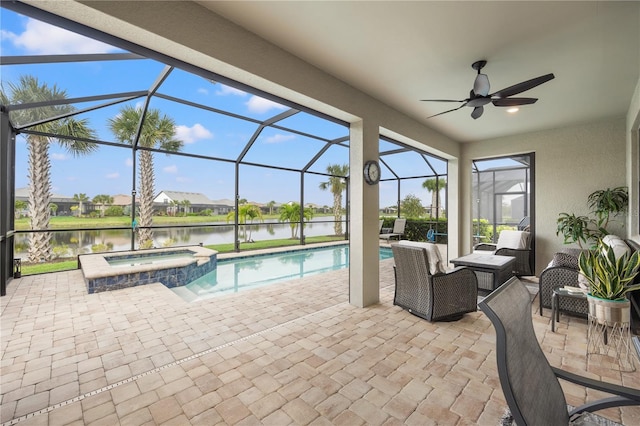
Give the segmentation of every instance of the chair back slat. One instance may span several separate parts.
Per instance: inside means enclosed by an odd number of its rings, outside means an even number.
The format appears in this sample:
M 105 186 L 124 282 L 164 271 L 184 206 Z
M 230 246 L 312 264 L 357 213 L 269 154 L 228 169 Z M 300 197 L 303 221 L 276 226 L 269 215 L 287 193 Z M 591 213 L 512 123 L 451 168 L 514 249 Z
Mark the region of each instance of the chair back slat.
M 565 397 L 559 382 L 540 347 L 533 327 L 531 308 L 531 296 L 526 286 L 514 277 L 485 298 L 478 306 L 486 314 L 493 324 L 496 331 L 496 350 L 497 366 L 503 393 L 516 423 L 520 426 L 529 425 L 567 425 L 569 420 Z

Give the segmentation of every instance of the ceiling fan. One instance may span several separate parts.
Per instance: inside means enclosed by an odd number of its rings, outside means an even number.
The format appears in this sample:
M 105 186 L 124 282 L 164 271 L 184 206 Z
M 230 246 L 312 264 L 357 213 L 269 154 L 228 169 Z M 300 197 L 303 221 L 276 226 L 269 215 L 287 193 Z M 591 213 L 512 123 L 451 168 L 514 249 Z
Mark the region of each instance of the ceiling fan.
M 437 102 L 452 102 L 463 103 L 459 107 L 449 110 L 427 117 L 431 118 L 460 109 L 465 106 L 474 108 L 471 114 L 472 119 L 478 119 L 484 113 L 484 105 L 491 103 L 496 106 L 503 107 L 510 107 L 531 104 L 535 103 L 539 99 L 535 98 L 510 98 L 512 96 L 531 89 L 554 78 L 554 74 L 548 74 L 522 82 L 496 92 L 489 94 L 490 86 L 489 80 L 487 75 L 481 73 L 481 69 L 487 64 L 487 60 L 480 60 L 472 63 L 472 68 L 477 71 L 477 75 L 475 79 L 473 88 L 468 98 L 461 100 L 433 99 L 424 99 L 420 101 Z

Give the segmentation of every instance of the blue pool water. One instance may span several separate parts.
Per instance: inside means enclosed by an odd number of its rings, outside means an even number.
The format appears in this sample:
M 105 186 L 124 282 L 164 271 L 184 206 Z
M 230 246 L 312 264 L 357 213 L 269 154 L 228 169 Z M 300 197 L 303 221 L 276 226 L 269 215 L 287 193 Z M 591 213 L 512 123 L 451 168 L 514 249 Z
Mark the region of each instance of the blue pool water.
M 326 272 L 342 269 L 348 267 L 349 246 L 333 246 L 262 255 L 244 257 L 229 259 L 218 259 L 217 269 L 186 285 L 171 289 L 186 301 L 195 301 L 252 288 Z M 387 259 L 393 256 L 390 248 L 380 247 L 380 260 Z

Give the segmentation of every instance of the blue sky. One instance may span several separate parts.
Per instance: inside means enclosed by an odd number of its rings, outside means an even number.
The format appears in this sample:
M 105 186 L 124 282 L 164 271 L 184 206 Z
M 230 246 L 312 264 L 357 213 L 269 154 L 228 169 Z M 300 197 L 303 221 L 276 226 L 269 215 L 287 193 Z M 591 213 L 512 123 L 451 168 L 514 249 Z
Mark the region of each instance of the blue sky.
M 5 82 L 16 82 L 21 75 L 28 74 L 66 91 L 69 98 L 149 89 L 165 65 L 151 60 L 131 60 L 38 65 L 4 65 L 0 67 L 4 91 L 8 90 Z M 132 166 L 131 149 L 101 146 L 97 153 L 77 159 L 54 143 L 50 148 L 53 193 L 69 196 L 82 192 L 91 197 L 100 194 L 131 194 Z M 256 129 L 257 124 L 156 98 L 150 105 L 173 119 L 176 124 L 176 137 L 184 142 L 183 152 L 235 160 Z M 2 55 L 37 55 L 123 52 L 113 47 L 21 15 L 0 8 Z M 258 96 L 175 69 L 162 85 L 160 93 L 259 120 L 265 120 L 289 108 Z M 210 161 L 174 155 L 155 154 L 156 193 L 162 190 L 201 192 L 211 199 L 234 198 L 235 167 L 232 162 Z M 304 166 L 324 144 L 314 139 L 281 129 L 268 128 L 262 133 L 246 156 L 245 161 L 298 169 Z M 243 165 L 240 169 L 240 197 L 260 203 L 298 201 L 300 192 L 300 173 Z M 348 135 L 348 128 L 305 113 L 299 113 L 277 124 L 330 139 Z M 86 118 L 100 140 L 116 142 L 108 126 L 108 119 L 116 117 L 124 103 L 83 114 L 77 118 Z M 306 174 L 305 179 L 305 202 L 332 206 L 333 198 L 329 191 L 320 191 L 318 187 L 327 177 Z M 324 173 L 328 164 L 348 164 L 348 149 L 333 146 L 310 170 Z M 17 138 L 16 187 L 27 187 L 28 179 L 26 143 L 22 137 Z M 398 160 L 405 176 L 425 175 L 430 173 L 416 154 Z M 401 197 L 412 194 L 422 199 L 424 205 L 431 204 L 431 195 L 421 188 L 424 178 L 403 182 Z M 396 204 L 396 182 L 380 182 L 380 206 L 387 206 Z M 105 102 L 75 104 L 78 110 Z M 446 173 L 445 162 L 438 162 L 439 173 Z M 127 103 L 134 106 L 142 105 L 142 98 Z M 392 175 L 383 166 L 383 179 Z

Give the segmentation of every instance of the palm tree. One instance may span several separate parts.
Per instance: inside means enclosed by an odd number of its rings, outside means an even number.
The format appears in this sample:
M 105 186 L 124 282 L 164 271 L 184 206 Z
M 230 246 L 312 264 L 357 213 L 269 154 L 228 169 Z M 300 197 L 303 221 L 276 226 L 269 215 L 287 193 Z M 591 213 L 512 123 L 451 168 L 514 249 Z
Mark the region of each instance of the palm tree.
M 276 204 L 276 201 L 272 200 L 267 203 L 267 207 L 269 208 L 269 213 L 270 215 L 273 214 L 273 209 Z
M 169 203 L 170 207 L 167 209 L 170 216 L 176 216 L 179 210 L 180 202 L 181 201 L 174 200 L 170 200 Z
M 79 156 L 91 153 L 98 149 L 98 145 L 79 140 L 38 135 L 26 135 L 28 148 L 29 202 L 29 213 L 32 230 L 48 230 L 51 213 L 49 208 L 51 199 L 51 167 L 49 155 L 49 148 L 52 142 L 56 142 L 73 156 Z M 44 121 L 50 118 L 68 115 L 76 110 L 72 105 L 61 104 L 11 111 L 11 118 L 14 123 L 23 126 L 31 123 L 42 122 L 28 129 L 40 132 L 81 139 L 95 139 L 95 131 L 90 128 L 86 119 L 79 120 L 72 117 L 66 117 L 53 121 Z M 10 92 L 6 93 L 3 86 L 0 92 L 0 97 L 3 105 L 47 102 L 66 99 L 68 94 L 54 85 L 50 87 L 44 83 L 40 83 L 36 77 L 26 75 L 20 77 L 18 84 L 6 83 Z M 52 259 L 51 232 L 34 232 L 29 234 L 29 261 L 34 262 Z
M 84 203 L 89 201 L 89 197 L 84 193 L 79 193 L 81 194 L 74 194 L 73 199 L 74 201 L 78 203 L 78 217 L 82 217 L 84 210 L 83 205 Z
M 95 196 L 92 200 L 93 204 L 98 204 L 100 207 L 101 217 L 104 217 L 105 209 L 105 205 L 109 204 L 109 205 L 113 203 L 113 197 L 107 194 L 100 194 Z
M 238 220 L 240 224 L 246 224 L 248 219 L 250 224 L 255 219 L 259 219 L 262 223 L 263 219 L 261 209 L 257 206 L 253 204 L 244 204 L 239 206 Z M 235 211 L 230 211 L 227 215 L 227 222 L 230 222 L 231 220 L 235 220 Z M 245 232 L 245 242 L 251 242 L 251 228 L 249 225 L 249 233 Z
M 184 211 L 184 215 L 186 218 L 191 202 L 188 200 L 186 199 L 181 202 L 182 206 L 183 205 Z
M 436 212 L 439 212 L 440 203 L 439 198 L 439 191 L 446 186 L 446 179 L 442 178 L 431 178 L 423 181 L 422 187 L 432 194 L 432 206 L 434 206 Z M 430 210 L 430 214 L 432 215 L 434 209 Z
M 342 235 L 342 193 L 346 188 L 346 182 L 345 178 L 349 172 L 349 167 L 346 163 L 345 165 L 329 164 L 327 167 L 327 173 L 331 175 L 328 181 L 320 183 L 319 189 L 324 190 L 330 189 L 334 197 L 333 214 L 334 212 L 334 229 L 335 235 Z
M 124 106 L 116 117 L 109 119 L 109 126 L 118 141 L 142 148 L 153 148 L 176 152 L 182 148 L 183 142 L 175 138 L 175 124 L 174 120 L 155 109 L 148 110 L 145 114 L 139 138 L 135 141 L 143 110 L 130 106 Z M 153 243 L 153 234 L 151 228 L 153 221 L 153 206 L 155 177 L 152 151 L 141 149 L 139 153 L 139 193 L 140 197 L 139 212 L 140 217 L 139 224 L 140 228 L 138 234 L 140 247 L 150 247 Z
M 279 221 L 284 222 L 290 222 L 291 234 L 291 239 L 296 239 L 299 225 L 301 210 L 300 204 L 294 202 L 290 202 L 280 207 L 280 214 Z M 306 207 L 303 211 L 304 220 L 309 221 L 313 218 L 313 209 Z

